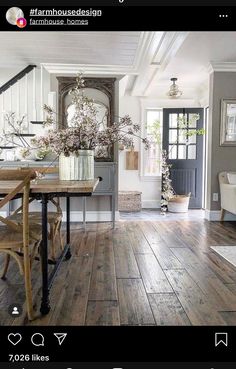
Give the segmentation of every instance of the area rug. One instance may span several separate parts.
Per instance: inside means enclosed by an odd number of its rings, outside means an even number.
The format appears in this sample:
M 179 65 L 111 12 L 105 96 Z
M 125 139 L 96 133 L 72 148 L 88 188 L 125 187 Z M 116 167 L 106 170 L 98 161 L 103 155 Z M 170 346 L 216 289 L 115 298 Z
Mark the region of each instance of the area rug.
M 211 246 L 211 249 L 225 259 L 231 264 L 236 267 L 236 246 Z

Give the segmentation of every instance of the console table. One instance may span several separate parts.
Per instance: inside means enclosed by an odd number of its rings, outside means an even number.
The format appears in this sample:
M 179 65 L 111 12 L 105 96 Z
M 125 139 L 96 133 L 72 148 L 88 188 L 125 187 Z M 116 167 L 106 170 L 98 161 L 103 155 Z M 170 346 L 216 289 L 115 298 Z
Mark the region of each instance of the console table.
M 111 220 L 114 229 L 115 225 L 116 199 L 117 197 L 116 181 L 117 171 L 117 162 L 95 162 L 95 178 L 100 178 L 100 181 L 92 195 L 92 197 L 101 196 L 106 196 L 110 197 L 111 201 Z M 43 160 L 41 161 L 0 161 L 0 168 L 31 167 L 40 167 L 47 166 L 51 165 L 51 162 Z M 82 197 L 83 199 L 83 210 L 82 208 L 83 216 L 83 221 L 84 229 L 86 226 L 86 197 Z M 57 162 L 55 162 L 54 165 L 57 166 Z

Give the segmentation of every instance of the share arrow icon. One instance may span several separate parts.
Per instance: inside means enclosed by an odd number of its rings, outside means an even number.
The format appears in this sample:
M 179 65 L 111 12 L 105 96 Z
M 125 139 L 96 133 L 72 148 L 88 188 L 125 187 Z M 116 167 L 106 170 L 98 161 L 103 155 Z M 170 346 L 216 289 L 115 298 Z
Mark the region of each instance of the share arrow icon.
M 54 333 L 54 335 L 58 340 L 59 345 L 63 345 L 62 344 L 65 339 L 67 335 L 67 333 Z

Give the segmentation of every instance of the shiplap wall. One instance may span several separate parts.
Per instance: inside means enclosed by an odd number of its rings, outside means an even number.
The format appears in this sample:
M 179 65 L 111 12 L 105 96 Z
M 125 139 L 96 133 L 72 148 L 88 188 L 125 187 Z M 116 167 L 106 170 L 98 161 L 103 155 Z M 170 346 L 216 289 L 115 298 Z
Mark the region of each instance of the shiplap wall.
M 11 111 L 16 113 L 16 117 L 20 117 L 24 114 L 27 115 L 23 133 L 39 133 L 43 127 L 30 124 L 30 121 L 43 120 L 44 116 L 44 113 L 42 108 L 43 104 L 48 103 L 48 99 L 50 88 L 50 74 L 44 69 L 39 66 L 33 70 L 11 87 L 0 95 L 0 131 L 2 131 L 4 124 L 4 114 Z M 0 69 L 0 84 L 1 86 L 23 69 L 23 68 L 6 69 L 8 70 L 2 69 Z

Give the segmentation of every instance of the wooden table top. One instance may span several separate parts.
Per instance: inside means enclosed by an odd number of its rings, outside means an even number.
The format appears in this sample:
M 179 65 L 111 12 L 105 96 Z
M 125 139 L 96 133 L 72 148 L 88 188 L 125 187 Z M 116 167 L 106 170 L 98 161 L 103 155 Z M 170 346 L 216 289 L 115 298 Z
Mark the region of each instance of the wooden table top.
M 100 180 L 97 178 L 93 180 L 85 181 L 62 181 L 57 178 L 47 179 L 40 179 L 31 181 L 31 193 L 71 193 L 93 193 L 95 190 Z M 3 194 L 9 193 L 12 190 L 21 182 L 18 181 L 0 181 L 0 193 Z

